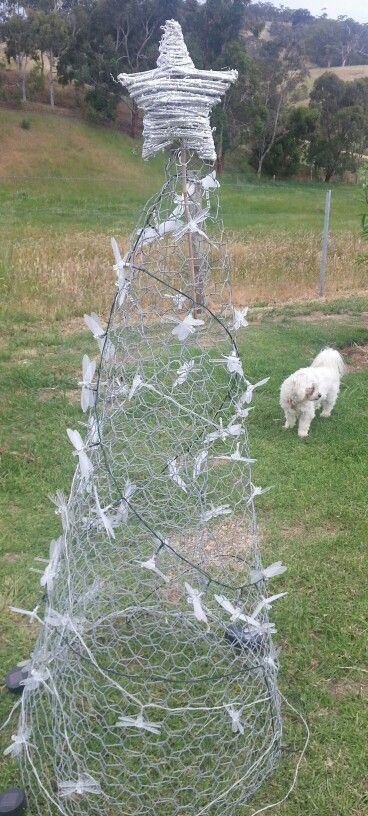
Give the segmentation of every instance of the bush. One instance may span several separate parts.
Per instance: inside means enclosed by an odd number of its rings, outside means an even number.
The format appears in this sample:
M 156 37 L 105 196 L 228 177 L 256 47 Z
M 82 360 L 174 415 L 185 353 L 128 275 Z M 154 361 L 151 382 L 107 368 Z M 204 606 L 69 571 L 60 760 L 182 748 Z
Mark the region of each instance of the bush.
M 23 118 L 20 122 L 20 127 L 25 130 L 30 130 L 31 126 L 31 123 L 29 119 Z
M 267 175 L 271 176 L 275 175 L 282 178 L 287 178 L 292 176 L 297 172 L 301 158 L 301 153 L 299 145 L 291 139 L 286 136 L 275 143 L 264 161 L 263 169 Z
M 360 180 L 362 185 L 363 197 L 363 207 L 364 207 L 361 218 L 362 230 L 362 237 L 364 241 L 368 241 L 368 161 L 360 168 Z M 366 252 L 361 254 L 356 258 L 357 262 L 361 264 L 368 265 L 368 253 Z
M 36 64 L 29 73 L 27 81 L 28 93 L 30 98 L 34 98 L 40 95 L 44 90 L 44 78 L 40 64 Z
M 96 87 L 87 91 L 85 98 L 86 108 L 85 108 L 88 118 L 95 122 L 101 122 L 114 121 L 116 117 L 118 103 L 119 99 L 117 95 L 107 93 L 106 88 L 97 86 Z

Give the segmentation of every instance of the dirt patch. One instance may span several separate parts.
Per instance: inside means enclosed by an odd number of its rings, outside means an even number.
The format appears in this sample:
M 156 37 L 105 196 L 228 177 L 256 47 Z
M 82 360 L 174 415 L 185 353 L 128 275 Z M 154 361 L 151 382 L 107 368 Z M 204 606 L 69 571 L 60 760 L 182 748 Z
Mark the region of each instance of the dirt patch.
M 284 304 L 278 303 L 270 303 L 270 305 L 261 307 L 256 305 L 251 308 L 249 329 L 265 320 L 276 323 L 284 322 L 291 319 L 293 322 L 312 323 L 326 322 L 331 321 L 345 323 L 363 328 L 368 329 L 368 312 L 363 312 L 358 315 L 353 315 L 349 309 L 348 303 L 345 311 L 338 313 L 333 311 L 328 312 L 328 301 L 326 301 L 326 311 L 317 310 L 309 311 L 310 303 L 308 300 L 295 300 L 285 300 Z M 278 309 L 275 314 L 272 309 Z M 295 313 L 299 308 L 301 313 Z M 304 308 L 307 313 L 302 313 Z M 365 293 L 361 293 L 362 298 Z M 359 293 L 352 293 L 356 295 Z
M 208 535 L 203 547 L 204 558 L 209 566 L 216 562 L 220 567 L 223 563 L 224 559 L 235 559 L 241 561 L 242 558 L 248 558 L 254 545 L 254 539 L 249 530 L 248 525 L 245 519 L 229 519 L 219 525 L 212 535 Z
M 34 455 L 29 452 L 25 451 L 19 451 L 9 450 L 3 447 L 0 447 L 0 457 L 3 455 L 7 455 L 21 458 L 28 462 L 33 462 L 35 458 Z
M 323 527 L 317 527 L 308 529 L 302 526 L 297 526 L 281 528 L 280 531 L 282 538 L 286 541 L 290 541 L 294 539 L 298 540 L 311 537 L 316 538 L 327 538 L 325 537 L 333 538 L 339 534 L 340 528 L 332 523 L 324 525 Z
M 354 343 L 351 345 L 341 349 L 340 351 L 350 372 L 359 372 L 368 369 L 368 342 L 365 344 L 358 344 Z
M 41 388 L 38 392 L 38 400 L 43 403 L 51 401 L 56 398 L 62 395 L 62 393 L 59 388 L 60 387 L 54 386 L 56 387 Z
M 31 361 L 30 360 L 36 357 L 41 353 L 39 349 L 35 348 L 24 348 L 19 350 L 14 354 L 12 356 L 12 362 L 17 361 L 15 362 L 27 364 Z
M 76 317 L 70 319 L 61 321 L 56 324 L 62 336 L 65 337 L 78 333 L 87 328 L 82 317 Z
M 66 398 L 70 403 L 74 405 L 79 403 L 80 399 L 80 389 L 70 389 L 66 390 L 57 386 L 52 387 L 48 387 L 39 389 L 37 396 L 38 400 L 43 403 L 49 402 L 55 399 Z
M 175 564 L 174 572 L 167 571 L 168 576 L 175 580 L 174 584 L 164 587 L 160 591 L 161 596 L 168 602 L 177 604 L 181 597 L 181 590 L 177 583 L 179 577 L 186 577 L 188 573 L 188 562 L 195 565 L 214 580 L 226 581 L 230 584 L 239 586 L 249 581 L 249 565 L 252 561 L 252 556 L 255 543 L 254 535 L 246 518 L 235 518 L 221 520 L 214 528 L 205 528 L 201 532 L 182 540 L 172 541 L 173 547 L 180 556 L 187 560 Z
M 358 696 L 365 699 L 368 699 L 368 681 L 360 682 L 347 679 L 340 679 L 342 680 L 328 682 L 328 688 L 337 700 L 343 700 Z
M 345 313 L 338 314 L 331 312 L 332 313 L 327 313 L 320 311 L 316 311 L 306 315 L 298 315 L 292 318 L 293 320 L 305 322 L 321 322 L 330 320 L 342 322 L 348 322 L 351 317 L 348 311 Z M 358 325 L 364 328 L 368 328 L 368 317 L 367 313 L 362 313 L 357 324 L 354 320 L 354 325 Z
M 66 396 L 69 402 L 73 404 L 74 405 L 80 403 L 81 396 L 81 392 L 80 389 L 71 389 L 66 392 Z
M 3 562 L 8 563 L 15 563 L 20 560 L 21 556 L 19 554 L 10 552 L 6 552 L 2 554 L 1 558 Z

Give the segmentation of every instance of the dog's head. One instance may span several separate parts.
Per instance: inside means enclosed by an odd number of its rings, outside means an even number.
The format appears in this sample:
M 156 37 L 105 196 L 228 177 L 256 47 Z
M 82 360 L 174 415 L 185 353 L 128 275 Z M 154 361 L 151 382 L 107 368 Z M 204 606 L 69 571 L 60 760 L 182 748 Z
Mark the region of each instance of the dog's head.
M 288 403 L 293 410 L 297 409 L 303 402 L 310 401 L 318 401 L 321 397 L 316 379 L 308 372 L 297 372 L 292 381 L 288 399 Z

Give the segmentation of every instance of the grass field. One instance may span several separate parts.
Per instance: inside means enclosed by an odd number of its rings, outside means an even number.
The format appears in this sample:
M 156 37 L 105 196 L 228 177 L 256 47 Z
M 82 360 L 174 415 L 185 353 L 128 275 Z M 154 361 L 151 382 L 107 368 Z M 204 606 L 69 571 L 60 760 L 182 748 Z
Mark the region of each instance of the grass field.
M 284 583 L 290 594 L 275 612 L 282 665 L 281 687 L 291 703 L 305 714 L 311 727 L 311 744 L 302 766 L 297 791 L 279 812 L 292 816 L 363 816 L 367 812 L 366 763 L 367 696 L 366 629 L 367 510 L 367 362 L 368 326 L 361 317 L 317 320 L 286 319 L 251 325 L 239 338 L 246 373 L 253 381 L 271 373 L 269 384 L 257 397 L 256 408 L 249 421 L 251 449 L 258 462 L 255 468 L 255 483 L 274 485 L 274 489 L 259 500 L 258 509 L 265 564 L 281 558 L 289 566 Z M 3 672 L 28 655 L 35 632 L 33 627 L 7 610 L 10 604 L 33 608 L 41 597 L 37 576 L 30 571 L 35 556 L 46 556 L 49 541 L 59 528 L 47 495 L 59 488 L 68 491 L 74 463 L 64 429 L 81 421 L 77 384 L 83 352 L 95 353 L 93 342 L 78 318 L 67 322 L 4 321 L 1 337 L 1 498 L 1 663 Z M 302 443 L 293 432 L 284 432 L 278 404 L 278 387 L 287 372 L 307 362 L 326 342 L 341 347 L 352 364 L 343 386 L 336 411 L 330 420 L 316 420 L 309 439 Z M 296 755 L 291 754 L 262 795 L 262 804 L 280 798 L 289 786 Z M 13 761 L 2 760 L 2 787 L 20 781 Z M 3 690 L 0 695 L 1 719 L 9 712 L 12 700 Z M 1 740 L 5 748 L 14 727 L 9 726 Z M 249 816 L 251 809 L 245 808 L 239 816 Z
M 113 233 L 124 246 L 146 199 L 161 187 L 163 175 L 163 158 L 143 164 L 140 155 L 140 144 L 117 132 L 95 127 L 74 119 L 34 113 L 29 115 L 30 131 L 20 128 L 23 113 L 0 110 L 0 278 L 1 310 L 32 315 L 46 314 L 56 318 L 80 314 L 83 305 L 107 309 L 113 288 L 109 239 Z M 224 175 L 221 199 L 233 270 L 235 300 L 240 303 L 268 304 L 315 298 L 317 293 L 325 190 L 324 184 L 268 182 L 244 182 L 241 177 Z M 358 265 L 355 260 L 362 251 L 360 232 L 361 197 L 359 187 L 334 183 L 332 190 L 331 232 L 326 292 L 327 299 L 356 295 L 366 288 L 366 268 Z

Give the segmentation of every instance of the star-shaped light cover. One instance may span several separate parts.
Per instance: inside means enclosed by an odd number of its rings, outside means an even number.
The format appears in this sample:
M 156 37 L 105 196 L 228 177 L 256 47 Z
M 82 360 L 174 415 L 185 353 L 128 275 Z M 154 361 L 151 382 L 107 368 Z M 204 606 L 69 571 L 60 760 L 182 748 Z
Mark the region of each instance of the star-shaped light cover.
M 207 71 L 196 69 L 185 44 L 180 24 L 174 20 L 168 20 L 163 28 L 164 32 L 160 43 L 157 68 L 146 72 L 131 74 L 121 74 L 117 77 L 144 113 L 144 141 L 142 154 L 143 158 L 148 158 L 177 141 L 182 141 L 187 149 L 195 151 L 202 160 L 215 161 L 216 153 L 209 118 L 210 110 L 218 103 L 229 87 L 237 78 L 237 70 Z

